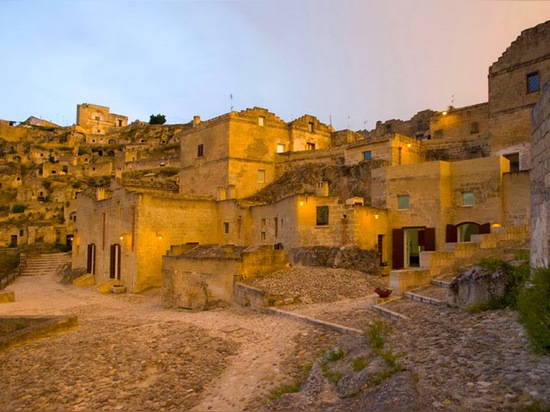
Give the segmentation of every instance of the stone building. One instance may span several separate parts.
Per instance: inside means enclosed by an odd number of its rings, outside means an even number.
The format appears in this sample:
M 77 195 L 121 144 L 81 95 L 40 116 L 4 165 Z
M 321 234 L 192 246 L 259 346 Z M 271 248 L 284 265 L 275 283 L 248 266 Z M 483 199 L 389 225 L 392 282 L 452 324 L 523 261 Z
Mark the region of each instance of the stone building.
M 133 293 L 164 284 L 164 303 L 195 308 L 195 299 L 228 299 L 236 276 L 253 276 L 258 259 L 264 262 L 262 270 L 279 267 L 287 262 L 280 256 L 306 246 L 351 246 L 378 251 L 380 263 L 397 270 L 421 266 L 432 254 L 445 252 L 480 235 L 510 230 L 523 236 L 530 223 L 529 156 L 531 143 L 542 155 L 548 106 L 540 102 L 533 120 L 534 136 L 530 144 L 530 112 L 541 94 L 538 83 L 550 76 L 550 58 L 548 52 L 550 21 L 522 33 L 489 70 L 489 102 L 437 112 L 426 109 L 407 121 L 379 122 L 373 131 L 335 131 L 309 114 L 287 123 L 265 109 L 253 108 L 202 121 L 198 116 L 179 133 L 181 142 L 179 194 L 131 188 L 115 184 L 109 194 L 79 196 L 77 208 L 77 247 L 73 249 L 73 266 L 86 266 L 100 281 L 121 281 Z M 543 157 L 532 157 L 536 170 L 532 187 L 540 189 L 545 173 Z M 546 206 L 541 196 L 531 212 L 537 220 Z M 214 274 L 225 264 L 228 272 Z M 544 225 L 537 229 L 545 236 Z M 537 256 L 547 255 L 547 251 L 537 252 Z
M 104 134 L 111 131 L 116 128 L 120 128 L 128 125 L 128 120 L 127 116 L 110 113 L 109 107 L 108 107 L 85 103 L 81 104 L 77 105 L 77 126 L 81 127 L 89 133 L 98 134 Z
M 239 112 L 232 112 L 201 123 L 199 116 L 194 119 L 194 127 L 181 133 L 181 157 L 180 192 L 208 195 L 216 195 L 219 199 L 232 198 L 243 198 L 253 194 L 275 180 L 275 163 L 277 154 L 289 151 L 308 151 L 329 148 L 330 144 L 332 128 L 325 125 L 312 116 L 304 116 L 287 124 L 278 117 L 264 109 L 254 108 Z

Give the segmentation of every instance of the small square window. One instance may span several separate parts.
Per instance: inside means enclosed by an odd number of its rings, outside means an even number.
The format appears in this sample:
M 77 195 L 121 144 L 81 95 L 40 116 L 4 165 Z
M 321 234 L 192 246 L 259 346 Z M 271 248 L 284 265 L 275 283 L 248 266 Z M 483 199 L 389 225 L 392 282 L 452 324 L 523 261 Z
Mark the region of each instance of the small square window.
M 417 133 L 419 131 L 422 131 L 424 128 L 423 122 L 422 120 L 418 120 L 417 122 L 416 129 Z
M 308 131 L 312 133 L 314 132 L 314 123 L 312 122 L 308 122 Z
M 317 226 L 324 226 L 329 224 L 329 206 L 318 206 L 316 209 L 316 222 Z
M 277 146 L 277 153 L 284 153 L 285 151 L 285 145 L 280 143 L 278 143 Z
M 479 123 L 477 122 L 472 122 L 471 125 L 471 129 L 470 133 L 472 134 L 476 134 L 479 133 Z
M 94 118 L 97 122 L 98 120 L 99 122 L 100 118 L 99 116 L 95 116 Z
M 259 169 L 258 172 L 258 183 L 264 183 L 265 181 L 265 170 Z
M 197 153 L 197 157 L 203 157 L 204 155 L 204 146 L 203 144 L 199 144 L 198 146 Z
M 223 222 L 224 230 L 224 234 L 229 234 L 229 222 Z
M 466 192 L 462 192 L 462 205 L 465 206 L 473 206 L 474 204 L 474 193 L 470 191 Z
M 386 124 L 386 133 L 393 133 L 393 131 L 392 124 Z
M 308 142 L 306 146 L 306 149 L 309 151 L 315 150 L 315 143 L 312 143 Z
M 410 202 L 409 195 L 399 195 L 397 196 L 398 200 L 398 210 L 408 210 L 410 207 Z
M 532 72 L 534 73 L 529 73 L 527 76 L 527 93 L 531 93 L 536 92 L 540 90 L 540 81 L 539 72 Z
M 259 116 L 258 121 L 258 125 L 263 127 L 264 125 L 265 127 L 265 120 L 266 120 L 265 116 Z
M 363 152 L 363 159 L 364 161 L 371 160 L 372 156 L 372 152 L 370 151 L 367 151 Z

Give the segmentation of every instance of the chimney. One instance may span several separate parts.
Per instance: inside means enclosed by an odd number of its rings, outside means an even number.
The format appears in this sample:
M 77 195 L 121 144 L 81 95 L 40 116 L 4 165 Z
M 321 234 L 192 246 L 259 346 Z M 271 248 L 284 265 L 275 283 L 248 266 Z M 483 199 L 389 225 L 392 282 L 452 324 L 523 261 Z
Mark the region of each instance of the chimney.
M 200 116 L 199 115 L 195 115 L 193 118 L 193 125 L 194 127 L 200 124 L 201 122 Z

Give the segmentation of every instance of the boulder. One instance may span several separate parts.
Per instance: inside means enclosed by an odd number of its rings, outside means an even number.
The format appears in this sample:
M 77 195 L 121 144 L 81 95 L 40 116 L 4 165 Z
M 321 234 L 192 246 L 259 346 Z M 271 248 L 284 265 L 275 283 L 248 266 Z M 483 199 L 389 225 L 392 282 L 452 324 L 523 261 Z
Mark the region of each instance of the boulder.
M 475 266 L 457 276 L 451 283 L 447 296 L 447 302 L 449 306 L 466 308 L 473 305 L 485 304 L 493 300 L 499 299 L 503 297 L 506 289 L 506 276 L 504 270 L 501 268 L 491 271 L 478 266 Z

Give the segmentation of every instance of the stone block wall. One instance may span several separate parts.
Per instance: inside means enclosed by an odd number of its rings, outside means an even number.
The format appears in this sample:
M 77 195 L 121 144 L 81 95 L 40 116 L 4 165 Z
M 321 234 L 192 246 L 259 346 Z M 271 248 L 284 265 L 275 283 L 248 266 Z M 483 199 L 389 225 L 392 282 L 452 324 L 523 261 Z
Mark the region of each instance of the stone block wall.
M 550 143 L 550 82 L 545 84 L 541 98 L 535 107 L 532 114 L 531 152 L 532 158 L 532 167 L 530 172 L 531 190 L 531 254 L 530 260 L 533 267 L 549 266 L 550 262 Z

